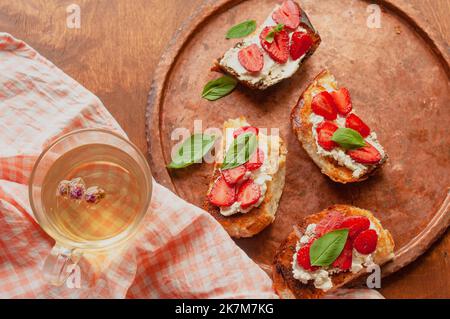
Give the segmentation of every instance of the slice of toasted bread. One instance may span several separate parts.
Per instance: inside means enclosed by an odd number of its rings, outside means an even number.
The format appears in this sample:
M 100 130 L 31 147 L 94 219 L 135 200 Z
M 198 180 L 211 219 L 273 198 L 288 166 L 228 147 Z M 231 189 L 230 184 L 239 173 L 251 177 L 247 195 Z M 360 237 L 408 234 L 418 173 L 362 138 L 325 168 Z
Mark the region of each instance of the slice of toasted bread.
M 380 266 L 392 259 L 394 255 L 394 241 L 389 231 L 384 229 L 378 219 L 374 217 L 372 213 L 366 210 L 347 205 L 334 205 L 316 214 L 311 215 L 302 220 L 295 230 L 289 234 L 287 238 L 279 247 L 274 258 L 272 274 L 273 278 L 273 286 L 275 291 L 281 298 L 288 299 L 298 298 L 305 299 L 321 298 L 327 293 L 331 292 L 358 278 L 366 272 L 365 267 L 357 273 L 347 272 L 342 272 L 330 275 L 333 285 L 331 289 L 327 291 L 315 288 L 313 282 L 309 280 L 308 284 L 304 284 L 293 277 L 293 257 L 296 251 L 296 245 L 300 238 L 301 234 L 305 233 L 306 227 L 310 224 L 316 224 L 327 215 L 330 211 L 337 211 L 342 213 L 346 216 L 364 216 L 369 219 L 379 234 L 377 246 L 376 250 L 373 254 L 373 261 Z
M 287 150 L 283 141 L 279 136 L 268 136 L 268 142 L 269 146 L 279 144 L 278 154 L 275 150 L 268 150 L 271 155 L 271 160 L 277 161 L 277 169 L 273 172 L 271 181 L 266 181 L 267 189 L 263 200 L 259 206 L 252 209 L 246 213 L 239 213 L 229 216 L 221 215 L 220 208 L 212 204 L 206 199 L 204 205 L 204 209 L 210 213 L 223 226 L 230 236 L 235 238 L 250 237 L 260 232 L 274 221 L 275 216 L 285 183 L 286 163 L 286 158 Z M 225 137 L 227 128 L 237 128 L 249 125 L 243 116 L 242 117 L 224 122 L 223 135 Z M 210 192 L 214 182 L 220 175 L 220 164 L 223 154 L 218 154 L 217 157 L 219 159 L 214 166 L 214 170 L 208 192 Z M 279 143 L 271 144 L 269 138 L 279 139 Z M 223 137 L 221 151 L 224 152 L 226 146 Z
M 255 89 L 263 90 L 278 83 L 283 80 L 292 76 L 300 67 L 316 50 L 319 47 L 321 40 L 320 36 L 313 26 L 304 10 L 300 9 L 300 25 L 296 31 L 307 32 L 313 41 L 312 47 L 308 50 L 304 56 L 295 61 L 290 58 L 286 64 L 282 65 L 275 63 L 261 47 L 259 36 L 261 32 L 265 27 L 278 25 L 272 20 L 272 13 L 280 7 L 278 4 L 263 24 L 258 28 L 256 32 L 244 39 L 229 50 L 220 58 L 216 62 L 213 70 L 220 70 L 231 75 L 236 78 L 244 85 L 250 88 Z M 239 50 L 251 44 L 257 44 L 263 53 L 264 57 L 264 67 L 262 71 L 255 74 L 248 73 L 240 64 L 237 57 Z M 285 67 L 282 72 L 275 72 L 274 69 L 279 69 Z M 289 32 L 291 37 L 293 32 Z
M 381 161 L 377 164 L 373 165 L 365 165 L 366 169 L 361 176 L 354 176 L 352 170 L 340 164 L 332 157 L 319 154 L 317 143 L 313 134 L 313 125 L 310 120 L 312 112 L 311 104 L 314 94 L 327 90 L 338 90 L 336 79 L 327 69 L 320 73 L 301 95 L 297 103 L 293 108 L 291 112 L 291 123 L 294 132 L 305 150 L 324 174 L 330 177 L 333 181 L 343 183 L 359 182 L 366 179 L 379 167 L 387 160 L 387 154 L 383 152 Z

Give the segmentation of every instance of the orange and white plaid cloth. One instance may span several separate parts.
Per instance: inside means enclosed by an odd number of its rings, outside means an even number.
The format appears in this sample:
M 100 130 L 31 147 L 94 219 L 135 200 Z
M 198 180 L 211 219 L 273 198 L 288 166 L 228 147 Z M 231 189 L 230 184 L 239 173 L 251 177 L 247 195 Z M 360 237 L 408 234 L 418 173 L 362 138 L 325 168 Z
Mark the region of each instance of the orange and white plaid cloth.
M 276 298 L 271 287 L 271 280 L 230 238 L 220 225 L 209 214 L 179 198 L 155 181 L 151 206 L 152 214 L 147 215 L 139 234 L 119 255 L 85 255 L 81 262 L 81 285 L 56 287 L 47 284 L 42 273 L 43 263 L 55 242 L 38 225 L 30 208 L 28 197 L 28 181 L 34 163 L 43 148 L 61 135 L 73 130 L 88 127 L 105 128 L 126 135 L 107 111 L 99 99 L 23 42 L 5 33 L 0 33 L 0 265 L 0 298 Z
M 168 190 L 154 182 L 154 190 L 151 207 L 153 213 L 148 215 L 140 232 L 120 255 L 97 258 L 87 255 L 81 263 L 81 287 L 71 289 L 66 286 L 58 287 L 49 286 L 43 277 L 42 268 L 44 260 L 49 254 L 54 242 L 38 225 L 30 208 L 28 197 L 28 181 L 34 162 L 45 146 L 61 135 L 73 130 L 88 127 L 106 128 L 125 135 L 117 123 L 104 107 L 99 99 L 64 73 L 26 44 L 4 33 L 0 33 L 0 244 L 0 298 L 245 298 L 274 298 L 270 278 L 234 243 L 223 229 L 211 216 L 200 209 L 183 201 Z

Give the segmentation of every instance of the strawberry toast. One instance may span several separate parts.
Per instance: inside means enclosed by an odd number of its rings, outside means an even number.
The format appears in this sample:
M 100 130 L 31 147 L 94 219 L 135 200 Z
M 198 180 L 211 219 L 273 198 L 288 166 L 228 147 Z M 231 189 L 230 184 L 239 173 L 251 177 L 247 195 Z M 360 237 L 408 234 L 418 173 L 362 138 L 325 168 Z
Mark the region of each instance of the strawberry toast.
M 319 34 L 315 30 L 306 14 L 295 1 L 288 0 L 276 6 L 269 16 L 256 33 L 249 36 L 228 51 L 218 60 L 217 65 L 221 70 L 235 77 L 242 83 L 250 88 L 265 89 L 293 75 L 304 61 L 315 52 L 321 41 Z
M 359 117 L 354 112 L 349 91 L 345 88 L 338 88 L 335 77 L 327 70 L 323 70 L 314 80 L 303 93 L 291 113 L 291 123 L 294 131 L 303 147 L 316 164 L 320 167 L 322 172 L 336 182 L 345 183 L 358 182 L 366 179 L 387 160 L 387 155 L 383 148 L 378 141 L 376 133 Z
M 210 185 L 204 207 L 211 215 L 217 219 L 231 236 L 237 238 L 250 237 L 258 233 L 274 221 L 280 198 L 284 187 L 286 167 L 285 166 L 287 150 L 282 139 L 276 135 L 267 135 L 257 128 L 250 125 L 242 116 L 241 118 L 231 119 L 224 123 L 221 151 L 216 156 L 212 181 Z M 227 168 L 227 159 L 236 147 L 237 149 L 243 140 L 249 137 L 253 138 L 253 150 L 249 149 L 245 156 L 231 168 Z
M 273 270 L 273 281 L 274 289 L 279 296 L 286 299 L 301 298 L 319 298 L 359 277 L 376 265 L 382 265 L 394 257 L 394 244 L 391 234 L 383 228 L 379 220 L 369 211 L 346 205 L 334 205 L 317 214 L 309 216 L 302 221 L 279 247 L 274 259 Z

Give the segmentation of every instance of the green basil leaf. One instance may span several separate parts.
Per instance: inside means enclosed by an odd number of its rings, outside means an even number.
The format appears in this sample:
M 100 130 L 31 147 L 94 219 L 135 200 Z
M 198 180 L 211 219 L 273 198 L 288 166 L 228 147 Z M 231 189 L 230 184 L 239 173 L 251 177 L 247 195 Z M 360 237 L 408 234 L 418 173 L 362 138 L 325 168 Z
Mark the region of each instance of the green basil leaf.
M 224 158 L 221 169 L 223 170 L 227 169 L 231 169 L 241 165 L 247 162 L 257 147 L 257 139 L 255 133 L 248 132 L 240 135 L 235 138 L 229 148 Z
M 230 76 L 225 75 L 217 79 L 211 81 L 206 84 L 204 88 L 202 93 L 202 97 L 210 101 L 214 101 L 218 99 L 227 95 L 233 91 L 237 84 L 237 80 Z
M 213 147 L 216 137 L 211 135 L 199 134 L 195 134 L 188 137 L 178 149 L 172 159 L 172 161 L 167 168 L 176 169 L 184 168 L 200 161 L 207 152 Z
M 244 37 L 250 34 L 256 30 L 256 21 L 254 20 L 248 20 L 234 26 L 229 29 L 226 35 L 226 39 L 240 38 Z
M 355 149 L 360 148 L 365 146 L 365 142 L 364 139 L 359 132 L 349 128 L 339 128 L 339 129 L 335 131 L 332 137 L 332 141 L 333 141 L 339 144 L 342 148 L 347 149 Z
M 277 33 L 283 30 L 284 28 L 284 24 L 277 24 L 267 35 L 265 39 L 267 42 L 272 43 L 274 40 L 276 32 Z
M 310 257 L 311 265 L 316 266 L 329 266 L 338 258 L 345 246 L 347 239 L 349 231 L 348 229 L 340 229 L 328 233 L 319 238 L 312 243 L 310 250 Z

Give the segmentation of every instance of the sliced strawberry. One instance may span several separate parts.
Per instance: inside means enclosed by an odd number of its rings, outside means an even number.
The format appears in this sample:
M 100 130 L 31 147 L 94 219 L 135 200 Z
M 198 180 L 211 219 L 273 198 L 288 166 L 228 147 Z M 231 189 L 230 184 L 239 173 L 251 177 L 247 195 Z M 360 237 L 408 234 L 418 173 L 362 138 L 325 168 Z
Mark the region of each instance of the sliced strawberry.
M 354 248 L 360 253 L 365 255 L 373 253 L 376 249 L 378 238 L 376 231 L 372 229 L 369 229 L 362 232 L 355 238 L 354 243 Z
M 361 232 L 370 228 L 370 222 L 368 218 L 364 216 L 351 216 L 345 218 L 341 225 L 342 228 L 348 228 L 349 230 L 349 238 L 352 239 L 356 238 Z
M 260 35 L 260 39 L 261 45 L 272 59 L 279 64 L 283 64 L 287 62 L 289 57 L 289 37 L 288 32 L 284 29 L 280 31 L 275 33 L 274 38 L 272 42 L 268 42 L 266 39 L 267 35 L 272 31 L 274 27 L 265 27 Z
M 245 127 L 241 127 L 234 131 L 233 136 L 233 138 L 235 138 L 240 135 L 244 133 L 251 132 L 258 136 L 259 132 L 259 129 L 255 127 L 251 126 L 243 126 Z
M 336 211 L 332 211 L 316 225 L 315 232 L 318 237 L 320 237 L 325 234 L 329 232 L 340 228 L 341 224 L 343 221 L 345 217 L 342 213 Z
M 296 2 L 288 0 L 283 2 L 279 9 L 278 9 L 272 14 L 272 18 L 276 23 L 285 25 L 285 27 L 291 30 L 295 30 L 299 26 L 300 22 L 300 8 Z
M 352 262 L 352 254 L 353 244 L 351 240 L 347 240 L 343 250 L 336 260 L 332 263 L 332 267 L 341 269 L 341 270 L 345 271 L 351 268 Z
M 214 205 L 222 207 L 228 207 L 232 205 L 236 200 L 236 192 L 235 187 L 229 186 L 221 175 L 215 182 L 208 196 L 209 201 Z
M 231 186 L 236 184 L 242 180 L 244 176 L 247 171 L 246 167 L 243 165 L 230 169 L 224 170 L 222 171 L 222 175 L 226 182 L 227 183 Z
M 367 137 L 370 133 L 371 131 L 369 127 L 356 115 L 354 114 L 350 114 L 346 119 L 345 127 L 353 129 L 359 132 L 363 137 Z
M 241 207 L 245 209 L 256 203 L 257 203 L 261 196 L 261 189 L 260 185 L 256 184 L 252 179 L 250 179 L 246 181 L 240 186 L 237 196 L 237 201 L 241 203 Z
M 303 269 L 311 271 L 317 270 L 319 267 L 311 265 L 310 256 L 310 248 L 312 244 L 312 242 L 311 242 L 303 246 L 298 250 L 297 255 L 297 261 L 298 265 L 302 267 Z
M 296 60 L 303 56 L 312 47 L 313 43 L 314 43 L 312 39 L 307 33 L 299 32 L 294 32 L 291 38 L 290 53 L 292 60 Z
M 347 151 L 347 154 L 358 163 L 371 165 L 376 164 L 380 162 L 382 158 L 380 153 L 375 147 L 370 144 L 366 142 L 366 146 L 356 149 Z
M 317 126 L 316 130 L 317 134 L 318 144 L 323 148 L 328 151 L 330 151 L 338 145 L 333 141 L 332 142 L 332 137 L 334 133 L 338 128 L 338 127 L 335 123 L 328 121 L 324 121 Z
M 257 149 L 250 158 L 250 159 L 246 164 L 245 162 L 245 166 L 249 171 L 253 171 L 261 167 L 264 162 L 264 152 L 259 148 L 257 148 Z
M 264 61 L 263 54 L 259 47 L 255 43 L 249 46 L 241 49 L 238 54 L 238 59 L 240 63 L 247 71 L 252 72 L 257 72 L 261 71 L 264 65 Z
M 314 113 L 323 117 L 328 120 L 335 120 L 337 117 L 337 109 L 331 94 L 326 91 L 323 91 L 315 96 L 312 101 L 311 106 Z
M 343 115 L 346 115 L 350 113 L 352 109 L 352 104 L 350 94 L 347 88 L 342 88 L 337 91 L 334 91 L 332 94 L 333 99 L 337 108 L 338 112 Z

